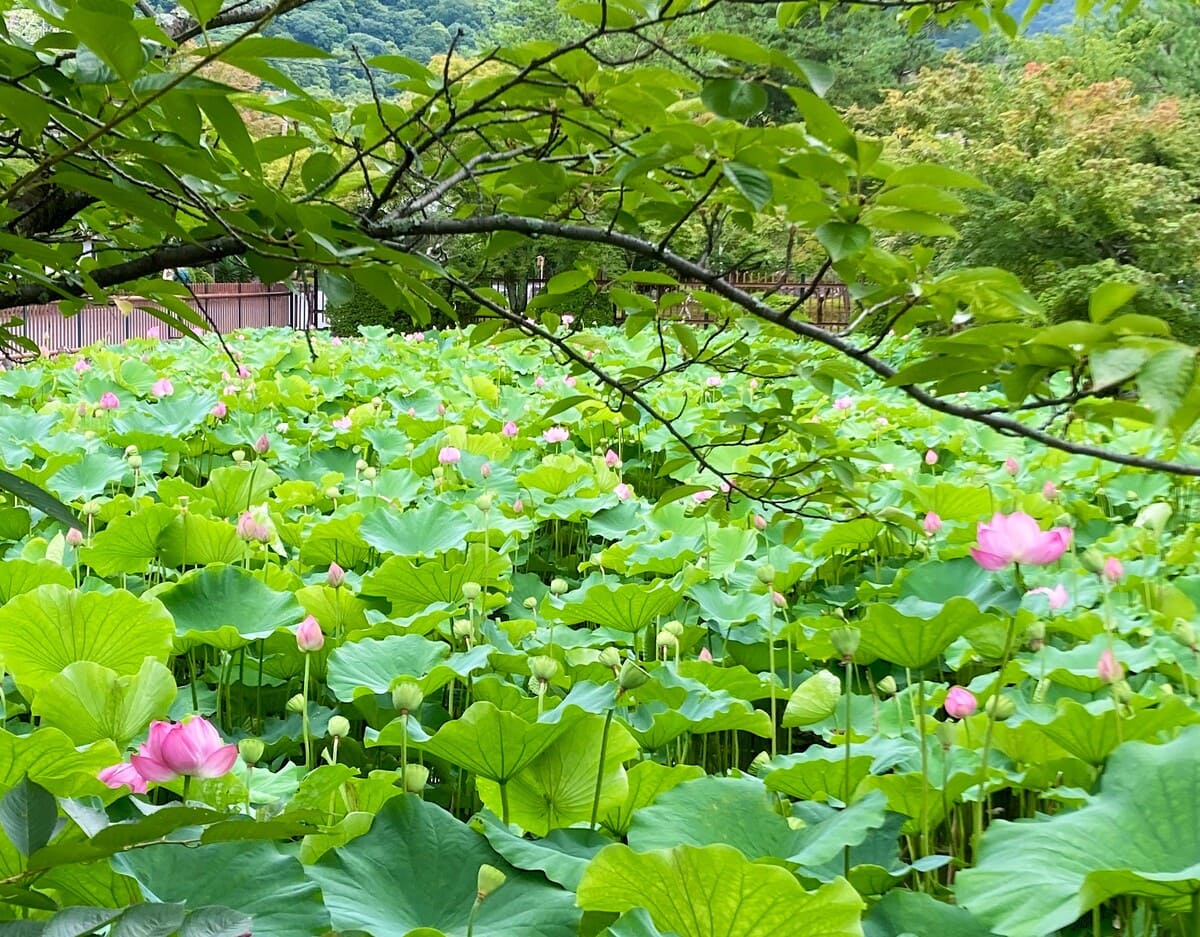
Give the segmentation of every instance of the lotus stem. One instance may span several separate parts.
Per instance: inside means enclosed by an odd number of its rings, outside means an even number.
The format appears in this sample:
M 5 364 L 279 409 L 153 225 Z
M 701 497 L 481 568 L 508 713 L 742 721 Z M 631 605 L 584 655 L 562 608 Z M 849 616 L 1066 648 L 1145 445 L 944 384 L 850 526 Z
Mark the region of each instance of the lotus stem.
M 851 776 L 851 685 L 853 674 L 853 663 L 851 657 L 845 657 L 844 666 L 846 680 L 845 691 L 845 745 L 844 770 L 845 804 L 849 807 L 851 792 L 850 788 Z M 851 863 L 851 848 L 848 843 L 843 849 L 843 862 L 845 879 L 849 880 Z M 790 656 L 790 638 L 789 640 L 789 658 Z
M 499 783 L 500 794 L 501 798 L 502 817 L 501 817 L 503 824 L 507 827 L 509 823 L 510 811 L 508 794 L 507 779 Z M 595 818 L 595 810 L 593 810 L 593 826 Z
M 604 772 L 609 732 L 615 709 L 611 707 L 607 712 L 603 729 L 599 754 L 599 761 L 593 799 L 590 824 L 590 830 L 595 831 L 597 827 L 598 811 Z
M 310 728 L 308 703 L 310 682 L 311 662 L 311 655 L 306 653 L 304 657 L 303 696 L 304 704 L 302 712 L 302 732 L 304 743 L 306 772 L 313 771 L 312 741 Z
M 974 847 L 978 849 L 978 840 L 982 834 L 984 810 L 987 798 L 985 791 L 987 779 L 988 765 L 996 719 L 988 712 L 984 738 L 978 786 L 974 828 Z M 1011 658 L 1016 628 L 1016 615 L 1014 614 L 1009 621 L 1004 649 L 995 682 L 988 699 L 998 698 L 1004 685 L 1004 673 Z

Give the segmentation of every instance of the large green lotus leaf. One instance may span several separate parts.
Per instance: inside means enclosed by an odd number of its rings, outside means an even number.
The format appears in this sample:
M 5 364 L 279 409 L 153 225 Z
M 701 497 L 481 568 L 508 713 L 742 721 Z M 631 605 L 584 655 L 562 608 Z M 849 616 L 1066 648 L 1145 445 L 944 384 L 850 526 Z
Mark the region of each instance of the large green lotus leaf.
M 182 651 L 201 644 L 228 651 L 245 646 L 254 640 L 268 637 L 277 629 L 294 627 L 303 619 L 304 611 L 292 593 L 278 591 L 265 584 L 252 572 L 232 565 L 215 565 L 191 571 L 176 582 L 157 587 L 150 593 L 156 595 L 174 618 L 176 632 Z
M 900 597 L 894 603 L 896 609 L 906 617 L 933 618 L 939 614 L 946 602 L 959 597 L 969 599 L 979 610 L 998 608 L 1011 615 L 1020 604 L 1021 596 L 1016 590 L 1002 585 L 996 575 L 980 566 L 969 556 L 938 562 L 925 562 L 901 571 L 896 578 L 900 589 Z
M 32 591 L 41 585 L 56 584 L 69 588 L 74 585 L 74 580 L 69 570 L 59 564 L 48 561 L 33 562 L 20 559 L 11 559 L 0 562 L 0 605 L 5 604 L 17 595 Z
M 89 545 L 81 547 L 79 553 L 81 561 L 89 566 L 100 576 L 107 577 L 121 574 L 144 573 L 151 562 L 157 558 L 160 552 L 159 539 L 163 531 L 176 517 L 176 511 L 167 505 L 155 504 L 144 507 L 135 514 L 114 518 L 106 528 L 95 534 Z
M 112 426 L 118 436 L 137 436 L 141 438 L 120 441 L 143 444 L 143 440 L 155 442 L 159 448 L 185 438 L 203 423 L 217 400 L 214 394 L 183 391 L 169 396 L 152 404 L 144 404 L 135 410 L 115 419 Z
M 217 516 L 227 518 L 238 516 L 251 506 L 266 501 L 273 487 L 281 482 L 280 476 L 259 461 L 220 467 L 212 472 L 207 483 L 201 491 L 201 496 L 211 500 L 215 506 L 214 512 Z
M 995 937 L 989 929 L 965 910 L 938 900 L 927 894 L 899 889 L 890 892 L 874 905 L 863 921 L 864 937 L 909 937 L 913 935 L 945 937 Z
M 77 748 L 74 742 L 58 729 L 47 727 L 21 737 L 0 729 L 0 791 L 6 791 L 27 777 L 59 797 L 79 797 L 91 794 L 113 794 L 97 777 L 99 771 L 120 761 L 122 755 L 111 741 L 101 741 L 84 749 Z
M 600 850 L 613 842 L 609 836 L 586 829 L 554 829 L 544 838 L 529 839 L 514 832 L 489 811 L 484 810 L 471 822 L 471 826 L 484 834 L 492 848 L 514 867 L 528 871 L 540 871 L 550 880 L 572 891 L 576 889 L 589 862 Z
M 601 770 L 600 751 L 605 718 L 588 713 L 577 720 L 569 733 L 559 736 L 550 747 L 512 777 L 507 786 L 509 810 L 508 819 L 530 833 L 541 836 L 589 819 Z M 628 792 L 628 783 L 623 763 L 638 758 L 641 749 L 620 722 L 611 723 L 604 761 L 598 810 L 604 811 L 623 803 Z M 498 815 L 503 812 L 504 800 L 497 782 L 481 777 L 475 782 L 483 804 Z
M 558 715 L 556 721 L 529 722 L 514 713 L 503 710 L 490 701 L 480 700 L 471 705 L 459 718 L 443 724 L 432 737 L 410 738 L 409 744 L 475 773 L 480 777 L 500 783 L 510 781 L 518 772 L 531 763 L 587 714 L 574 707 Z M 385 726 L 373 744 L 377 745 L 400 746 L 408 720 L 398 718 Z
M 699 847 L 685 845 L 648 853 L 637 853 L 625 845 L 615 844 L 601 851 L 589 866 L 577 891 L 578 902 L 584 909 L 623 912 L 640 907 L 647 910 L 656 928 L 693 937 L 850 937 L 861 937 L 860 914 L 864 903 L 844 879 L 807 893 L 792 874 L 777 866 L 752 863 L 737 850 L 724 844 Z
M 905 761 L 918 751 L 917 745 L 903 740 L 876 738 L 866 743 L 853 745 L 850 752 L 847 787 L 846 749 L 811 746 L 802 752 L 778 756 L 771 761 L 764 779 L 767 789 L 780 791 L 798 799 L 824 801 L 830 798 L 849 803 L 861 782 L 870 775 L 880 775 Z
M 376 817 L 369 832 L 330 852 L 306 871 L 319 884 L 336 930 L 366 932 L 375 937 L 402 937 L 436 930 L 450 937 L 466 937 L 468 917 L 476 897 L 478 870 L 484 863 L 500 869 L 507 877 L 505 883 L 482 903 L 473 927 L 473 937 L 576 937 L 580 915 L 572 893 L 549 883 L 541 874 L 523 873 L 511 867 L 489 846 L 485 838 L 437 806 L 408 795 L 388 801 Z
M 84 659 L 108 667 L 122 675 L 136 674 L 148 656 L 164 663 L 170 654 L 173 625 L 169 612 L 153 597 L 137 597 L 124 590 L 82 593 L 52 583 L 15 597 L 0 610 L 0 659 L 19 685 L 34 694 L 70 664 Z
M 995 821 L 984 834 L 976 867 L 961 871 L 956 880 L 957 902 L 1004 937 L 1039 937 L 1067 926 L 1112 895 L 1127 894 L 1179 900 L 1200 890 L 1200 801 L 1195 794 L 1200 771 L 1200 726 L 1191 726 L 1165 745 L 1132 742 L 1119 747 L 1107 762 L 1098 794 L 1077 811 L 1031 821 Z
M 156 660 L 147 657 L 138 673 L 124 677 L 110 669 L 89 661 L 82 661 L 71 664 L 39 691 L 32 706 L 33 714 L 41 720 L 41 725 L 59 727 L 78 744 L 83 745 L 105 738 L 111 739 L 123 748 L 135 737 L 144 731 L 153 719 L 165 717 L 178 692 L 172 672 Z
M 1124 741 L 1139 740 L 1151 741 L 1160 734 L 1200 720 L 1200 715 L 1178 697 L 1170 696 L 1155 705 L 1133 709 L 1131 713 L 1123 707 L 1118 712 L 1110 698 L 1083 704 L 1067 698 L 1059 701 L 1051 718 L 1033 720 L 1048 738 L 1071 754 L 1090 764 L 1098 766 Z
M 445 642 L 427 639 L 417 635 L 388 636 L 380 640 L 363 640 L 343 644 L 330 654 L 327 667 L 329 690 L 341 701 L 350 702 L 360 695 L 388 693 L 400 677 L 424 678 L 450 655 L 450 647 Z
M 547 455 L 536 469 L 520 474 L 517 480 L 523 488 L 538 490 L 554 496 L 559 497 L 593 474 L 592 466 L 575 455 Z
M 861 549 L 869 545 L 884 528 L 883 524 L 871 518 L 860 518 L 852 520 L 836 523 L 828 527 L 812 548 L 818 554 L 831 554 L 843 549 Z
M 752 603 L 747 603 L 745 594 L 725 592 L 722 584 L 711 580 L 691 587 L 687 594 L 698 603 L 703 619 L 727 625 L 745 621 L 759 616 L 759 609 Z
M 617 835 L 624 835 L 628 830 L 637 811 L 654 803 L 659 796 L 681 784 L 704 777 L 704 769 L 694 765 L 681 765 L 667 766 L 648 760 L 637 762 L 627 773 L 628 792 L 623 802 L 603 815 L 603 825 Z
M 856 623 L 861 633 L 859 652 L 865 659 L 881 658 L 897 666 L 917 670 L 934 662 L 952 642 L 969 631 L 995 618 L 981 613 L 978 607 L 970 599 L 958 598 L 947 601 L 936 615 L 930 618 L 912 617 L 903 614 L 889 604 L 876 603 L 869 606 L 865 616 Z
M 562 599 L 564 606 L 560 614 L 563 621 L 569 624 L 588 622 L 626 632 L 637 632 L 658 617 L 672 612 L 678 603 L 680 594 L 663 580 L 645 583 L 635 582 L 620 584 L 597 582 L 586 589 L 564 595 Z
M 367 564 L 370 553 L 357 533 L 363 517 L 360 513 L 354 513 L 346 516 L 326 519 L 313 524 L 304 534 L 300 557 L 302 564 L 313 567 L 325 567 L 335 562 L 345 569 Z
M 190 908 L 219 905 L 252 916 L 252 933 L 257 937 L 296 937 L 303 934 L 324 934 L 330 927 L 330 915 L 322 902 L 320 888 L 306 877 L 301 863 L 273 842 L 230 842 L 187 847 L 173 844 L 159 845 L 127 852 L 111 859 L 115 867 L 137 880 L 147 901 L 184 902 Z
M 672 669 L 662 668 L 656 672 L 657 681 L 646 686 L 639 696 L 640 705 L 625 716 L 628 725 L 644 748 L 655 751 L 684 733 L 700 734 L 733 730 L 746 731 L 765 738 L 771 734 L 770 715 L 745 700 L 736 698 L 723 690 L 712 690 L 699 681 L 679 676 Z
M 458 551 L 452 551 L 441 559 L 421 562 L 408 557 L 391 556 L 363 580 L 360 594 L 385 597 L 391 601 L 393 615 L 400 617 L 417 615 L 436 603 L 448 608 L 459 607 L 463 604 L 462 587 L 467 582 L 488 583 L 492 589 L 511 572 L 511 560 L 491 550 L 485 553 L 483 544 L 471 544 L 465 557 Z
M 742 560 L 753 553 L 757 545 L 758 533 L 754 529 L 746 530 L 734 527 L 722 527 L 712 532 L 707 541 L 707 568 L 710 575 L 715 578 L 722 578 L 732 572 Z
M 389 553 L 401 556 L 428 557 L 463 546 L 474 525 L 464 511 L 454 509 L 445 503 L 439 501 L 432 504 L 401 513 L 389 508 L 378 509 L 366 516 L 359 529 L 360 538 L 382 553 Z
M 99 452 L 88 454 L 79 461 L 64 467 L 54 474 L 48 482 L 48 488 L 65 501 L 87 499 L 103 493 L 109 485 L 120 482 L 130 470 L 125 460 L 114 454 Z
M 246 554 L 246 543 L 237 536 L 236 526 L 226 520 L 211 518 L 190 512 L 176 516 L 162 532 L 159 538 L 160 558 L 164 565 L 177 568 L 239 562 Z
M 325 634 L 345 635 L 351 632 L 363 630 L 368 627 L 365 604 L 346 588 L 333 588 L 326 585 L 313 585 L 299 590 L 294 594 L 306 613 L 312 615 L 316 618 Z
M 734 697 L 751 702 L 770 698 L 772 680 L 762 674 L 752 672 L 742 665 L 719 666 L 709 662 L 697 660 L 682 660 L 678 666 L 677 672 L 681 677 L 696 681 L 713 691 L 724 691 Z
M 628 540 L 611 545 L 600 553 L 600 563 L 602 568 L 629 576 L 652 575 L 672 575 L 703 554 L 703 543 L 701 538 L 672 537 L 667 539 L 660 539 L 655 535 L 647 535 L 641 542 Z

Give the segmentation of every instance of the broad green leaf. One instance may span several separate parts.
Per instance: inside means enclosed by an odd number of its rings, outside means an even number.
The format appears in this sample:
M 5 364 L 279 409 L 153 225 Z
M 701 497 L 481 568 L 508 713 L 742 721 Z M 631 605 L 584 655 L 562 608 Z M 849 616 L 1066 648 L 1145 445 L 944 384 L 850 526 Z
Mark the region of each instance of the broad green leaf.
M 440 501 L 429 505 L 400 513 L 387 509 L 380 509 L 365 516 L 359 529 L 362 539 L 381 552 L 416 557 L 435 556 L 450 549 L 463 547 L 468 533 L 472 530 L 473 524 L 463 511 L 456 510 Z
M 204 644 L 228 651 L 245 646 L 254 640 L 269 637 L 275 630 L 296 627 L 305 615 L 293 593 L 276 591 L 251 572 L 232 565 L 214 565 L 188 572 L 176 582 L 157 587 L 151 592 L 173 616 L 179 644 L 184 649 Z
M 614 585 L 601 582 L 591 586 L 581 595 L 570 593 L 563 597 L 566 604 L 561 613 L 563 621 L 569 624 L 588 622 L 626 632 L 637 632 L 657 618 L 673 611 L 679 600 L 679 594 L 664 581 L 660 580 L 650 583 L 629 583 Z
M 701 100 L 711 111 L 719 116 L 738 121 L 745 121 L 755 116 L 764 110 L 768 103 L 768 96 L 764 87 L 759 83 L 730 78 L 715 78 L 705 82 L 701 92 Z
M 27 778 L 8 790 L 0 801 L 0 824 L 9 840 L 23 856 L 29 856 L 48 843 L 54 832 L 58 817 L 57 802 L 53 794 Z
M 177 693 L 174 677 L 166 667 L 155 659 L 147 658 L 138 672 L 131 676 L 122 676 L 107 668 L 89 661 L 81 661 L 69 665 L 37 694 L 32 710 L 44 726 L 56 726 L 81 746 L 106 737 L 123 747 L 144 731 L 153 719 L 165 717 Z
M 738 193 L 745 197 L 756 210 L 762 211 L 772 199 L 773 187 L 770 177 L 759 168 L 743 163 L 734 161 L 722 164 L 722 173 Z

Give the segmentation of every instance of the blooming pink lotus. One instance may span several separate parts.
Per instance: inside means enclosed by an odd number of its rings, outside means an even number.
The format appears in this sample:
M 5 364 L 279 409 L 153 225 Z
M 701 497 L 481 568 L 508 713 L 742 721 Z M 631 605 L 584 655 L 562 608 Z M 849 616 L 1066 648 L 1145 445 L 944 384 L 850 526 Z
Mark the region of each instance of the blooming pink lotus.
M 943 527 L 943 522 L 939 515 L 935 512 L 928 512 L 923 519 L 923 528 L 925 533 L 931 536 L 937 533 Z
M 516 423 L 510 420 L 505 423 L 502 429 L 503 435 L 510 438 L 518 435 L 519 429 Z
M 544 387 L 546 382 L 544 378 L 540 375 L 535 378 L 534 382 L 534 386 L 538 388 Z
M 613 449 L 609 448 L 606 453 L 604 459 L 605 465 L 609 468 L 615 468 L 621 466 L 621 460 L 617 453 Z
M 984 568 L 995 571 L 1012 564 L 1025 565 L 1046 565 L 1059 559 L 1071 543 L 1072 534 L 1069 528 L 1059 527 L 1043 532 L 1034 518 L 1022 512 L 1017 512 L 1007 515 L 996 513 L 991 522 L 978 524 L 978 547 L 971 548 L 972 557 Z
M 236 528 L 237 535 L 243 540 L 250 542 L 269 543 L 271 539 L 271 532 L 267 525 L 260 522 L 249 510 L 240 515 Z
M 978 702 L 975 696 L 965 688 L 958 685 L 950 689 L 944 702 L 944 707 L 948 715 L 954 718 L 960 719 L 968 717 L 978 709 Z
M 124 762 L 101 770 L 98 775 L 99 780 L 110 788 L 115 790 L 125 786 L 129 787 L 133 793 L 145 794 L 148 788 L 146 780 L 133 765 Z
M 239 378 L 246 379 L 250 377 L 251 373 L 250 369 L 243 365 L 239 365 L 237 370 L 237 374 Z
M 842 411 L 847 411 L 853 407 L 853 400 L 848 396 L 843 396 L 836 399 L 833 406 L 835 410 Z
M 163 377 L 156 381 L 151 390 L 152 395 L 158 398 L 164 398 L 173 395 L 174 389 L 172 382 L 167 378 Z
M 572 387 L 572 388 L 576 386 L 577 380 L 574 375 L 566 375 L 563 379 L 563 383 L 568 387 Z
M 344 416 L 334 420 L 332 423 L 333 428 L 339 431 L 346 431 L 351 428 L 352 422 L 348 416 Z
M 227 406 L 223 401 L 219 401 L 210 409 L 210 414 L 217 419 L 223 419 L 227 416 L 228 410 Z
M 303 620 L 298 627 L 296 636 L 298 649 L 304 653 L 319 651 L 325 645 L 325 637 L 316 618 L 309 614 Z
M 719 485 L 719 489 L 722 494 L 729 494 L 732 490 L 731 484 L 727 481 L 722 481 Z
M 453 446 L 445 446 L 440 449 L 438 455 L 438 462 L 443 465 L 451 465 L 459 463 L 461 459 L 461 454 L 460 450 Z
M 118 408 L 120 404 L 116 395 L 112 392 L 105 392 L 101 397 L 99 401 L 99 408 L 109 410 Z
M 1052 588 L 1043 586 L 1029 590 L 1028 594 L 1033 595 L 1046 595 L 1050 610 L 1058 610 L 1066 606 L 1069 601 L 1069 595 L 1062 583 L 1058 583 Z
M 721 378 L 717 375 L 711 375 L 706 378 L 705 385 L 709 388 L 715 388 L 721 386 Z
M 77 374 L 82 374 L 90 370 L 91 366 L 86 359 L 81 358 L 76 360 L 73 366 L 74 372 Z
M 145 781 L 168 782 L 180 776 L 207 778 L 220 778 L 232 769 L 237 757 L 237 745 L 224 743 L 216 728 L 203 717 L 197 715 L 186 722 L 176 724 L 160 721 L 151 722 L 147 740 L 131 758 L 132 766 Z
M 159 339 L 161 336 L 161 330 L 160 326 L 156 325 L 148 328 L 145 336 L 149 339 Z
M 613 490 L 619 500 L 624 501 L 631 497 L 632 493 L 632 488 L 627 484 L 622 482 L 616 485 Z
M 573 324 L 575 320 L 575 316 L 570 314 L 562 315 L 561 321 L 564 326 L 569 327 Z
M 546 442 L 553 444 L 565 442 L 570 437 L 568 432 L 563 426 L 555 426 L 547 430 L 543 433 L 543 437 Z

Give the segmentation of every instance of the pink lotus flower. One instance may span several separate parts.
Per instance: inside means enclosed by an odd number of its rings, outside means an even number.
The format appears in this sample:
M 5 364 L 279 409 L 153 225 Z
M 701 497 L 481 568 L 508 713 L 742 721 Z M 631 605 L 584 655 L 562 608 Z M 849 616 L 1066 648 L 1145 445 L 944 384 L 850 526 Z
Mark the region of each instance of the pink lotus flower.
M 416 417 L 416 411 L 414 407 L 410 407 L 407 412 L 408 417 Z
M 65 535 L 65 540 L 66 544 L 74 548 L 80 546 L 83 542 L 84 537 L 82 531 L 76 527 L 70 527 Z
M 133 793 L 143 794 L 147 793 L 147 782 L 133 765 L 124 762 L 101 770 L 98 775 L 98 779 L 108 787 L 115 790 L 128 786 Z
M 1033 595 L 1045 595 L 1048 599 L 1049 608 L 1052 610 L 1058 610 L 1066 606 L 1069 601 L 1069 596 L 1065 588 L 1062 583 L 1058 583 L 1052 588 L 1043 586 L 1032 589 L 1026 594 Z
M 80 358 L 75 361 L 73 367 L 74 371 L 77 375 L 82 374 L 90 370 L 91 366 L 86 359 Z
M 236 396 L 240 390 L 235 384 L 226 384 L 223 390 L 223 396 Z
M 436 412 L 438 416 L 444 416 L 446 412 L 446 408 L 445 403 L 439 402 L 436 408 Z
M 615 468 L 621 466 L 621 460 L 617 453 L 613 449 L 609 448 L 606 453 L 604 459 L 605 465 L 609 468 Z
M 119 407 L 119 401 L 116 395 L 112 392 L 105 392 L 101 397 L 99 401 L 99 406 L 101 409 L 112 410 Z
M 843 396 L 836 399 L 833 405 L 835 410 L 844 411 L 851 409 L 853 405 L 853 400 L 848 396 Z
M 730 493 L 732 491 L 732 487 L 728 481 L 722 481 L 719 485 L 719 489 L 721 493 L 726 494 Z
M 1125 576 L 1125 570 L 1123 565 L 1120 560 L 1115 557 L 1108 557 L 1105 561 L 1102 574 L 1104 579 L 1111 583 L 1119 582 Z
M 983 568 L 995 571 L 1012 564 L 1027 565 L 1046 565 L 1059 559 L 1070 544 L 1072 535 L 1070 529 L 1063 527 L 1054 528 L 1046 532 L 1041 531 L 1036 520 L 1023 512 L 1016 512 L 1009 515 L 995 514 L 990 523 L 979 523 L 977 537 L 979 546 L 971 549 L 972 556 Z
M 747 385 L 752 392 L 758 390 L 759 384 L 757 378 L 751 378 Z
M 722 382 L 720 377 L 716 375 L 711 375 L 706 378 L 705 385 L 709 388 L 715 388 L 720 386 Z
M 534 382 L 534 386 L 538 388 L 544 387 L 546 382 L 544 378 L 540 375 L 535 378 Z
M 568 387 L 575 387 L 577 382 L 576 376 L 572 375 L 566 375 L 563 379 L 563 383 Z
M 311 615 L 307 615 L 298 627 L 296 637 L 298 649 L 304 653 L 319 651 L 324 645 L 325 637 L 316 618 Z
M 1015 458 L 1010 456 L 1005 460 L 1004 465 L 1005 470 L 1011 475 L 1015 476 L 1020 471 L 1020 465 Z
M 568 432 L 563 426 L 556 426 L 547 430 L 543 433 L 543 437 L 546 442 L 553 444 L 565 442 L 570 437 Z
M 228 410 L 227 406 L 223 401 L 219 401 L 210 409 L 210 414 L 217 419 L 223 419 L 227 416 Z
M 935 534 L 942 528 L 943 524 L 942 520 L 936 512 L 928 512 L 923 519 L 923 528 L 926 534 L 931 536 Z
M 266 434 L 262 434 L 255 442 L 253 445 L 254 450 L 260 454 L 265 454 L 270 450 L 271 446 L 270 441 Z
M 327 576 L 327 584 L 334 589 L 338 588 L 344 583 L 345 577 L 345 571 L 338 563 L 334 562 L 329 565 Z
M 438 462 L 443 465 L 451 465 L 459 463 L 461 459 L 461 454 L 460 450 L 452 446 L 446 446 L 441 448 L 438 454 Z
M 1046 481 L 1043 486 L 1042 491 L 1043 498 L 1049 501 L 1053 501 L 1057 500 L 1059 494 L 1059 490 L 1055 484 L 1051 481 Z
M 172 382 L 166 378 L 160 378 L 153 386 L 151 391 L 152 395 L 158 398 L 164 398 L 173 395 L 174 389 Z
M 631 487 L 627 484 L 622 482 L 616 485 L 613 490 L 619 500 L 624 501 L 631 497 L 632 493 Z
M 712 662 L 714 659 L 712 654 L 708 647 L 704 647 L 699 651 L 698 660 L 706 662 Z
M 236 528 L 237 534 L 240 539 L 249 542 L 269 543 L 271 539 L 271 531 L 264 523 L 260 523 L 249 510 L 240 515 Z
M 161 336 L 161 328 L 157 325 L 148 328 L 145 336 L 149 339 L 159 339 Z
M 80 401 L 76 409 L 77 415 L 81 416 L 85 416 L 89 411 L 90 407 L 86 401 Z
M 352 422 L 348 416 L 344 416 L 334 420 L 332 423 L 333 428 L 339 431 L 346 431 L 351 428 Z
M 519 432 L 518 426 L 515 422 L 510 420 L 504 424 L 502 431 L 503 435 L 511 438 L 517 436 Z
M 928 449 L 925 454 L 924 458 L 925 464 L 932 466 L 937 464 L 939 459 L 938 453 L 932 449 Z
M 480 468 L 480 474 L 483 479 L 491 478 L 492 470 L 489 462 L 484 462 Z
M 181 775 L 204 778 L 220 778 L 232 769 L 237 757 L 237 747 L 232 744 L 225 744 L 215 727 L 204 718 L 197 715 L 186 722 L 174 724 L 157 720 L 151 723 L 147 740 L 131 758 L 132 765 L 146 781 L 168 782 Z
M 767 526 L 766 518 L 761 515 L 755 514 L 753 520 L 753 525 L 760 532 L 765 530 Z
M 573 324 L 575 320 L 575 316 L 570 314 L 562 315 L 561 321 L 564 326 L 569 327 Z
M 978 702 L 975 696 L 964 687 L 956 686 L 950 689 L 944 702 L 944 707 L 948 715 L 954 718 L 960 719 L 968 717 L 978 709 Z
M 516 514 L 521 514 L 524 510 L 524 504 L 522 498 L 516 498 L 512 504 L 512 511 Z
M 251 376 L 251 372 L 249 368 L 243 365 L 239 365 L 237 370 L 237 374 L 239 378 L 246 379 Z
M 1123 666 L 1115 657 L 1111 649 L 1106 648 L 1101 654 L 1097 666 L 1096 672 L 1099 679 L 1111 684 L 1115 683 L 1123 679 L 1125 671 Z
M 787 604 L 785 596 L 781 593 L 777 591 L 771 591 L 771 599 L 774 606 L 778 608 L 783 608 Z
M 703 504 L 714 496 L 715 492 L 711 490 L 703 490 L 692 493 L 692 500 L 697 504 Z

